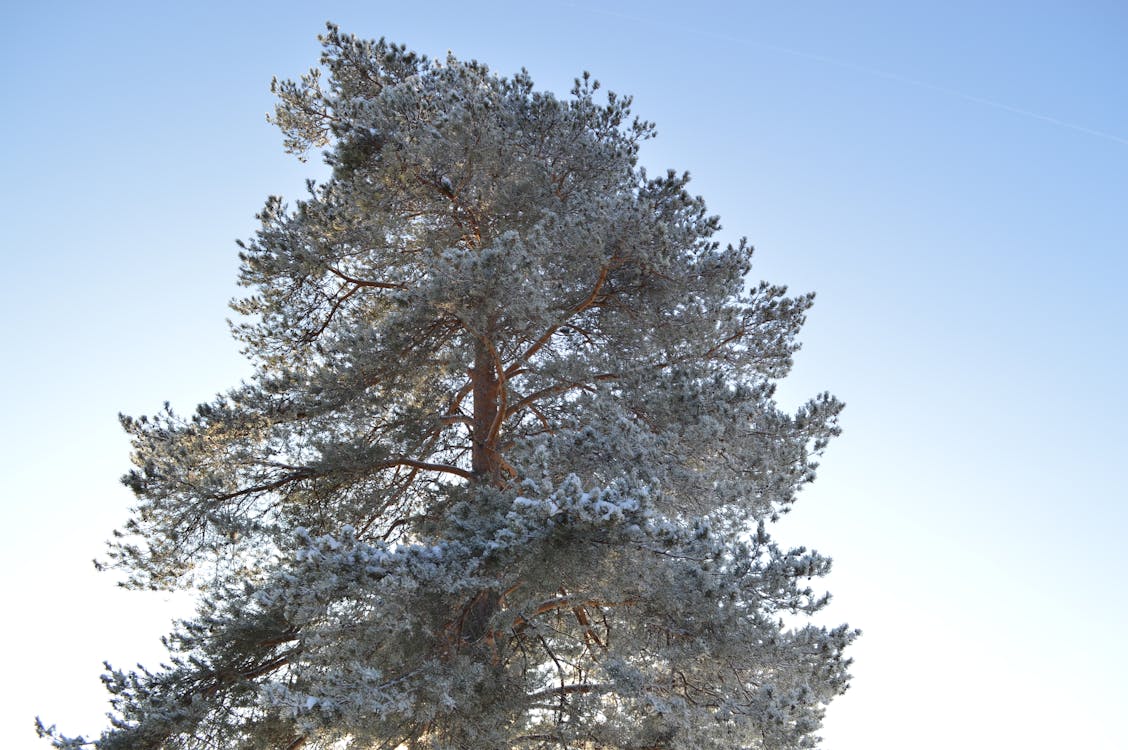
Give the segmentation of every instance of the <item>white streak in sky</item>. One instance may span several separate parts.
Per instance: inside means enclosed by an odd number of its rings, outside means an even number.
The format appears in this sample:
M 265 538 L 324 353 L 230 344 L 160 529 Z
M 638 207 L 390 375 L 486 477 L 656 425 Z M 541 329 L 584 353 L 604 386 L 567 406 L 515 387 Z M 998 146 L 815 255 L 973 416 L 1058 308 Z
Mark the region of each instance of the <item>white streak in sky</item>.
M 895 73 L 817 54 L 771 44 L 762 43 L 717 32 L 678 26 L 678 31 L 801 58 L 920 88 L 1043 122 L 1128 146 L 1128 138 L 994 100 L 977 96 L 953 89 Z M 585 12 L 620 18 L 634 22 L 673 29 L 669 25 L 656 23 L 651 20 L 613 11 L 580 6 L 574 3 L 564 3 L 568 6 Z

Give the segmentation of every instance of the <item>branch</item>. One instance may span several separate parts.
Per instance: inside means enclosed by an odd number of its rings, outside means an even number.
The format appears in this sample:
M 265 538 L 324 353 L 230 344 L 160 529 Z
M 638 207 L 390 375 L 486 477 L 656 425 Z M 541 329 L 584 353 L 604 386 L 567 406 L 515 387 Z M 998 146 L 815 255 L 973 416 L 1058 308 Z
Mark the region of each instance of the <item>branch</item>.
M 506 377 L 512 377 L 518 369 L 550 341 L 553 335 L 572 317 L 592 306 L 606 281 L 611 267 L 610 264 L 602 267 L 598 279 L 587 297 L 567 310 L 563 318 L 551 327 L 521 354 L 516 359 L 505 373 Z
M 354 284 L 358 287 L 362 287 L 386 289 L 405 289 L 407 286 L 401 283 L 382 282 L 360 279 L 350 276 L 330 265 L 326 265 L 327 270 L 345 281 Z
M 322 477 L 326 475 L 310 469 L 303 468 L 274 481 L 226 493 L 210 495 L 212 500 L 225 501 L 252 494 L 274 491 L 282 488 L 291 483 L 307 479 Z M 447 464 L 426 462 L 405 457 L 399 457 L 367 467 L 371 471 L 378 471 L 402 466 L 422 470 L 449 474 L 461 477 L 468 480 L 472 479 L 472 474 L 468 471 L 459 467 Z
M 530 615 L 518 614 L 512 626 L 515 632 L 519 632 L 524 629 L 532 618 L 554 611 L 583 607 L 607 608 L 623 606 L 631 606 L 637 603 L 637 598 L 632 598 L 620 601 L 610 601 L 595 599 L 587 599 L 571 596 L 562 596 L 547 600 L 537 606 Z
M 731 335 L 723 339 L 701 355 L 701 359 L 710 359 L 718 352 L 727 345 L 743 338 L 749 331 L 749 326 L 742 325 L 738 330 Z
M 589 639 L 601 648 L 606 650 L 607 646 L 592 629 L 590 620 L 585 609 L 582 605 L 577 605 L 571 609 L 578 622 L 584 629 L 585 642 Z
M 473 419 L 461 413 L 461 403 L 471 391 L 473 387 L 473 379 L 468 379 L 466 383 L 458 390 L 452 398 L 445 411 L 445 415 L 440 416 L 440 420 L 446 420 L 459 421 L 472 426 L 473 424 Z
M 214 500 L 224 501 L 251 494 L 262 492 L 267 492 L 279 489 L 293 482 L 317 476 L 317 472 L 307 468 L 303 468 L 296 471 L 275 481 L 246 488 L 227 493 L 211 495 Z
M 400 485 L 384 503 L 380 510 L 372 515 L 370 519 L 361 527 L 357 534 L 358 538 L 362 538 L 376 521 L 382 517 L 384 511 L 391 507 L 404 493 L 411 485 L 420 469 L 413 467 L 406 477 Z M 400 518 L 390 526 L 384 537 L 385 541 L 390 533 L 399 525 L 403 523 L 405 519 Z
M 243 680 L 250 680 L 270 673 L 290 663 L 293 657 L 300 653 L 300 648 L 295 648 L 256 667 L 242 670 L 236 669 L 230 669 L 214 672 L 209 675 L 210 683 L 182 696 L 182 700 L 187 703 L 191 702 L 193 693 L 204 696 L 210 696 L 214 695 L 224 688 Z
M 343 303 L 345 302 L 362 287 L 355 285 L 343 296 L 339 296 L 349 282 L 344 282 L 332 298 L 334 301 L 331 308 L 320 326 L 316 330 L 308 332 L 303 336 L 303 340 L 308 343 L 319 337 L 326 329 Z
M 450 474 L 469 480 L 473 479 L 472 473 L 466 470 L 456 466 L 446 464 L 432 463 L 406 458 L 398 458 L 378 465 L 373 469 L 381 469 L 392 468 L 396 466 L 403 466 L 428 471 L 432 471 Z
M 507 410 L 506 417 L 510 417 L 531 404 L 544 398 L 576 389 L 590 389 L 593 383 L 618 379 L 621 375 L 617 373 L 606 373 L 594 376 L 590 380 L 564 383 L 542 389 L 523 398 Z
M 599 691 L 604 691 L 612 688 L 609 684 L 576 684 L 544 689 L 530 694 L 525 697 L 531 701 L 540 699 L 545 697 L 574 694 L 578 693 L 583 694 Z
M 500 357 L 492 341 L 485 339 L 485 343 L 494 364 L 494 369 L 497 374 L 498 408 L 487 434 L 487 440 L 490 445 L 494 444 L 499 433 L 501 426 L 507 415 L 507 376 Z

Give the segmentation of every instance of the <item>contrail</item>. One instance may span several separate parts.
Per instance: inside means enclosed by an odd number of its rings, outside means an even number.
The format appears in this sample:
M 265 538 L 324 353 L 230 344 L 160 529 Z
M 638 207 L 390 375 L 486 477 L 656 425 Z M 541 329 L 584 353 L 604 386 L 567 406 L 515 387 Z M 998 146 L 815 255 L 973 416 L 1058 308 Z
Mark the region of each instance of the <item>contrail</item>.
M 895 73 L 843 60 L 781 46 L 758 42 L 717 32 L 687 27 L 677 27 L 678 31 L 818 62 L 946 95 L 984 106 L 989 107 L 1128 146 L 1128 138 L 994 100 L 969 94 L 964 92 Z M 564 4 L 586 12 L 619 18 L 655 27 L 674 28 L 666 24 L 657 23 L 651 20 L 613 11 L 590 8 L 571 3 Z

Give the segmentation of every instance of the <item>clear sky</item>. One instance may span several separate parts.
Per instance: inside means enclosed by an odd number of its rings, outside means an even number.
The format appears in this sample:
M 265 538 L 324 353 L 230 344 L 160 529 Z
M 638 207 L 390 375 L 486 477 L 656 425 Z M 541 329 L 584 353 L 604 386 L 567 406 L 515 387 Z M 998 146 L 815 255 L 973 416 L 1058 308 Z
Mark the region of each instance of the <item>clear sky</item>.
M 780 392 L 786 404 L 827 389 L 847 401 L 843 435 L 826 454 L 818 481 L 777 529 L 784 541 L 816 547 L 836 558 L 827 620 L 861 626 L 852 689 L 829 709 L 824 747 L 842 750 L 1125 747 L 1128 515 L 1125 506 L 1128 225 L 1128 5 L 1117 2 L 732 2 L 656 3 L 368 2 L 5 3 L 0 13 L 4 159 L 0 216 L 5 334 L 0 345 L 2 562 L 5 677 L 0 683 L 0 747 L 35 748 L 34 715 L 74 733 L 102 728 L 101 661 L 156 663 L 174 600 L 115 590 L 112 575 L 94 573 L 90 564 L 132 501 L 116 478 L 128 468 L 128 446 L 114 415 L 155 413 L 166 398 L 185 412 L 248 374 L 224 323 L 237 269 L 234 240 L 252 234 L 255 214 L 270 193 L 293 197 L 324 168 L 285 156 L 277 132 L 265 122 L 271 76 L 294 77 L 315 63 L 326 19 L 362 36 L 388 37 L 424 53 L 477 58 L 503 74 L 527 67 L 540 86 L 563 94 L 584 69 L 618 92 L 634 94 L 637 113 L 658 123 L 659 137 L 642 152 L 649 169 L 687 168 L 730 240 L 747 234 L 760 252 L 754 275 L 818 294 L 794 373 Z

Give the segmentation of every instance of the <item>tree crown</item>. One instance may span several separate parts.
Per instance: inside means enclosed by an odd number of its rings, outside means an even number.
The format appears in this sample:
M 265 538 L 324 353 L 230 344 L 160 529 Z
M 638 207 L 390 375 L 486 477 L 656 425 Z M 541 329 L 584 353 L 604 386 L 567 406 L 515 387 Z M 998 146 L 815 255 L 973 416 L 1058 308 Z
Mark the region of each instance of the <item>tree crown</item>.
M 199 586 L 202 612 L 172 635 L 173 664 L 161 674 L 111 672 L 107 679 L 119 716 L 98 747 L 528 747 L 806 747 L 828 698 L 845 688 L 848 629 L 785 628 L 776 614 L 814 612 L 826 603 L 800 581 L 826 572 L 830 562 L 816 553 L 776 547 L 765 530 L 814 476 L 814 457 L 837 432 L 838 401 L 824 393 L 789 415 L 773 403 L 774 382 L 787 373 L 811 295 L 790 297 L 780 285 L 746 283 L 753 249 L 714 241 L 719 223 L 676 171 L 652 178 L 638 164 L 639 147 L 654 127 L 631 116 L 629 96 L 596 97 L 600 85 L 585 74 L 565 100 L 535 89 L 527 71 L 508 78 L 451 56 L 438 63 L 390 43 L 357 39 L 329 26 L 320 66 L 297 81 L 275 81 L 275 120 L 296 155 L 322 148 L 333 175 L 292 206 L 270 197 L 255 238 L 241 244 L 240 282 L 251 291 L 232 305 L 246 320 L 234 329 L 256 367 L 253 380 L 182 417 L 168 408 L 155 418 L 121 418 L 133 439 L 135 469 L 125 477 L 140 503 L 109 555 L 137 587 Z

